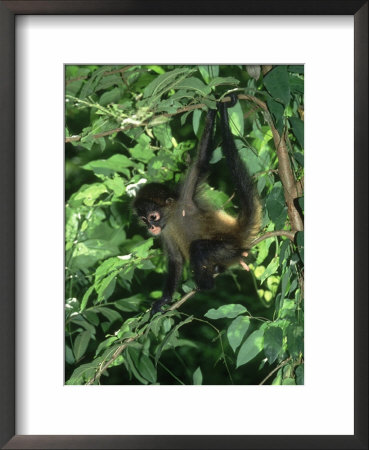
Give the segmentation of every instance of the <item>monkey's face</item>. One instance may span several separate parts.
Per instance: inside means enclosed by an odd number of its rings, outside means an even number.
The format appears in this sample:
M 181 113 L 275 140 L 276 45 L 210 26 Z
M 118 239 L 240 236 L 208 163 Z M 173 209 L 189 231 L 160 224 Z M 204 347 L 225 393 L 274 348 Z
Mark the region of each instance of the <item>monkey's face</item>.
M 147 227 L 150 234 L 154 236 L 160 235 L 166 224 L 168 218 L 168 214 L 175 203 L 175 193 L 173 193 L 164 186 L 157 183 L 150 183 L 143 186 L 138 192 L 135 200 L 133 206 L 139 218 Z
M 153 235 L 153 236 L 157 236 L 161 233 L 163 225 L 163 220 L 161 216 L 161 214 L 159 210 L 155 210 L 151 211 L 148 211 L 147 215 L 146 216 L 144 215 L 140 217 L 143 222 L 147 225 L 149 233 Z
M 151 235 L 156 236 L 160 235 L 161 231 L 165 226 L 165 221 L 163 208 L 154 202 L 141 201 L 135 206 L 136 212 L 140 220 L 147 226 L 148 230 Z

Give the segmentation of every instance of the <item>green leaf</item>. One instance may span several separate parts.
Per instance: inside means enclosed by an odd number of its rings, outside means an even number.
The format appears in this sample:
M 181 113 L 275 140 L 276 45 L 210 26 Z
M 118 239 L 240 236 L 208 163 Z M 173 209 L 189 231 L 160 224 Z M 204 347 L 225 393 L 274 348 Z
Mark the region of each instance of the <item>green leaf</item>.
M 257 182 L 257 190 L 259 194 L 260 197 L 266 185 L 267 178 L 264 174 L 263 176 L 259 176 Z
M 264 332 L 261 330 L 256 330 L 250 335 L 242 345 L 239 351 L 237 358 L 237 362 L 236 366 L 237 368 L 245 364 L 254 358 L 263 348 L 263 336 Z
M 213 151 L 212 156 L 210 160 L 210 164 L 215 164 L 220 160 L 222 159 L 222 152 L 221 147 L 218 147 Z
M 190 77 L 183 80 L 176 85 L 176 89 L 181 89 L 190 90 L 194 91 L 204 97 L 210 94 L 211 90 L 208 86 L 203 83 L 200 79 L 194 77 Z
M 296 385 L 296 383 L 294 379 L 295 378 L 285 378 L 284 380 L 283 378 L 282 385 Z
M 208 85 L 209 83 L 210 79 L 218 76 L 219 74 L 219 65 L 199 65 L 198 68 L 204 80 Z
M 70 378 L 66 382 L 67 385 L 81 385 L 91 379 L 95 374 L 97 370 L 99 365 L 102 361 L 102 358 L 97 358 L 92 362 L 87 364 L 83 364 L 76 368 L 73 372 Z
M 66 215 L 65 234 L 65 238 L 66 242 L 73 242 L 75 239 L 77 235 L 79 222 L 78 218 L 78 214 L 71 210 L 71 208 L 66 208 Z
M 83 316 L 91 323 L 95 326 L 98 326 L 100 322 L 99 318 L 97 314 L 89 310 L 84 310 L 83 312 Z
M 304 80 L 298 77 L 290 75 L 289 79 L 290 83 L 290 88 L 292 93 L 297 94 L 303 95 L 304 93 Z
M 301 210 L 304 214 L 304 197 L 300 197 L 296 200 L 298 200 L 298 204 L 301 209 Z
M 273 241 L 273 239 L 267 239 L 263 241 L 262 241 L 257 245 L 258 251 L 258 256 L 256 261 L 255 262 L 255 267 L 260 266 L 267 257 L 269 253 L 269 249 Z
M 123 195 L 125 191 L 124 179 L 116 174 L 114 174 L 114 178 L 105 180 L 104 184 L 112 191 L 113 191 L 116 196 L 119 197 Z
M 290 117 L 289 120 L 290 123 L 292 128 L 292 131 L 302 149 L 304 148 L 304 123 L 301 119 L 294 117 Z
M 276 272 L 279 266 L 279 261 L 278 257 L 274 257 L 268 265 L 267 267 L 263 273 L 260 278 L 260 282 L 262 283 L 268 277 Z
M 80 315 L 75 315 L 70 318 L 70 322 L 78 326 L 78 327 L 82 327 L 91 334 L 89 335 L 91 336 L 95 335 L 96 331 L 95 327 L 86 320 L 84 316 L 79 314 Z
M 290 281 L 291 275 L 289 267 L 283 275 L 281 285 L 281 297 L 280 301 L 283 302 L 284 299 L 287 292 L 287 288 Z
M 193 374 L 193 384 L 196 385 L 202 385 L 203 377 L 200 366 L 198 367 Z
M 85 309 L 89 298 L 94 289 L 94 287 L 93 285 L 88 288 L 88 289 L 85 293 L 83 297 L 81 302 L 80 311 L 83 311 Z
M 271 384 L 274 385 L 281 385 L 282 383 L 282 369 L 279 369 L 276 376 L 272 382 Z
M 288 71 L 295 73 L 302 74 L 304 74 L 304 65 L 289 65 L 288 67 Z
M 201 121 L 202 111 L 197 109 L 193 113 L 192 123 L 194 132 L 197 137 L 200 137 L 201 131 L 202 133 L 202 129 L 201 125 L 202 125 Z
M 271 94 L 274 99 L 279 101 L 286 105 L 290 102 L 290 93 L 289 78 L 286 65 L 281 65 L 273 68 L 264 78 L 264 84 L 269 93 Z
M 224 85 L 237 86 L 240 82 L 240 81 L 233 77 L 214 77 L 209 83 L 209 87 L 215 87 L 220 85 Z
M 132 347 L 128 347 L 126 350 L 126 361 L 128 366 L 135 378 L 143 384 L 148 384 L 148 380 L 142 376 L 140 372 L 137 368 L 139 355 L 140 355 L 140 351 L 137 349 Z
M 150 358 L 142 353 L 139 357 L 136 363 L 137 365 L 136 364 L 137 369 L 143 377 L 151 383 L 156 383 L 157 379 L 157 371 L 153 363 Z
M 304 263 L 304 231 L 301 231 L 297 232 L 295 237 L 296 241 L 297 248 L 302 262 Z
M 285 318 L 290 320 L 294 320 L 295 316 L 296 305 L 294 301 L 294 300 L 287 299 L 285 298 L 282 305 L 280 309 L 280 318 L 283 319 Z
M 237 102 L 236 105 L 231 108 L 228 109 L 228 111 L 230 127 L 232 133 L 237 136 L 243 136 L 244 134 L 244 118 L 242 108 L 240 102 Z
M 284 240 L 281 246 L 280 251 L 279 260 L 281 266 L 285 259 L 287 259 L 290 253 L 290 241 L 291 240 L 288 239 Z
M 287 209 L 285 201 L 283 188 L 280 182 L 277 182 L 268 197 L 267 196 L 266 205 L 270 219 L 276 224 L 276 229 L 283 228 L 283 226 L 287 216 Z
M 141 134 L 141 135 L 138 140 L 138 144 L 134 146 L 134 147 L 130 149 L 130 152 L 133 158 L 137 159 L 139 161 L 146 163 L 152 159 L 155 155 L 153 151 L 150 147 L 150 143 L 151 141 L 149 137 L 145 134 Z
M 171 130 L 169 125 L 167 124 L 163 124 L 165 125 L 161 125 L 154 127 L 153 132 L 153 133 L 155 137 L 160 143 L 162 147 L 169 149 L 173 147 Z
M 135 312 L 139 311 L 139 306 L 142 301 L 143 301 L 144 297 L 142 294 L 137 294 L 130 297 L 115 301 L 114 304 L 116 308 L 122 311 L 127 312 Z
M 174 87 L 178 84 L 178 80 L 181 80 L 190 74 L 194 69 L 182 68 L 178 68 L 160 75 L 154 78 L 152 82 L 147 85 L 144 91 L 144 99 L 153 96 L 158 96 L 162 95 Z
M 105 277 L 115 271 L 119 271 L 122 267 L 130 263 L 131 259 L 131 255 L 129 253 L 128 255 L 116 256 L 107 259 L 100 264 L 96 270 L 95 277 L 97 281 L 101 281 Z
M 284 123 L 284 108 L 282 104 L 272 99 L 268 99 L 267 102 L 268 109 L 270 112 L 272 116 L 273 120 L 273 122 L 279 134 L 281 135 L 283 131 Z
M 92 170 L 97 174 L 101 174 L 107 176 L 113 175 L 117 172 L 120 172 L 126 175 L 127 171 L 125 169 L 129 167 L 134 167 L 135 163 L 124 155 L 116 154 L 111 157 L 105 160 L 97 160 L 91 161 L 83 166 L 82 167 L 87 170 Z
M 75 340 L 73 346 L 73 350 L 75 358 L 78 361 L 85 353 L 87 349 L 90 339 L 91 336 L 89 331 L 84 331 L 78 335 Z
M 282 348 L 283 338 L 283 332 L 281 328 L 272 326 L 267 328 L 264 334 L 264 352 L 267 358 L 268 358 L 269 364 L 273 364 L 277 358 Z
M 72 198 L 73 201 L 81 201 L 88 206 L 92 206 L 99 197 L 103 194 L 108 192 L 106 186 L 101 183 L 96 183 L 88 185 L 83 185 L 76 194 L 73 195 Z
M 296 384 L 299 385 L 304 385 L 304 364 L 302 364 L 298 366 L 295 371 L 296 379 Z
M 193 319 L 193 316 L 190 316 L 183 321 L 179 323 L 173 328 L 168 332 L 164 339 L 159 346 L 156 352 L 155 359 L 155 364 L 157 364 L 160 357 L 165 348 L 170 345 L 170 344 L 176 337 L 176 333 L 178 332 L 179 328 L 186 324 L 190 323 Z
M 258 156 L 251 148 L 244 147 L 243 142 L 236 138 L 235 142 L 242 160 L 243 160 L 251 176 L 258 172 L 264 170 L 264 166 L 263 166 L 262 162 Z
M 120 339 L 125 339 L 129 337 L 132 337 L 138 334 L 133 331 L 133 330 L 137 325 L 137 319 L 133 318 L 128 318 L 122 325 L 120 328 L 117 333 L 117 337 Z
M 116 311 L 110 308 L 104 307 L 96 307 L 92 308 L 92 310 L 97 313 L 101 313 L 109 322 L 110 323 L 112 323 L 118 320 L 118 321 L 122 321 L 122 318 L 120 314 Z
M 115 289 L 117 273 L 115 272 L 105 278 L 97 285 L 95 285 L 96 290 L 98 294 L 97 303 L 100 303 L 109 299 L 109 298 L 113 293 Z
M 301 167 L 304 167 L 304 156 L 301 152 L 297 151 L 294 151 L 292 154 L 292 155 L 297 162 Z
M 208 311 L 205 315 L 205 317 L 212 319 L 229 318 L 234 318 L 239 315 L 244 313 L 248 311 L 247 310 L 243 305 L 237 304 L 230 304 L 226 305 L 223 305 L 216 309 L 213 308 Z
M 75 359 L 71 348 L 67 345 L 65 345 L 65 362 L 70 365 L 74 364 L 75 363 Z
M 109 91 L 104 92 L 101 96 L 99 101 L 100 105 L 105 106 L 111 103 L 116 103 L 120 100 L 121 96 L 121 90 L 119 87 L 115 87 Z
M 285 207 L 285 201 L 283 188 L 280 182 L 277 182 L 273 188 L 267 199 L 266 204 L 268 210 L 268 214 L 271 220 L 276 221 L 279 217 L 283 211 Z
M 150 238 L 138 244 L 132 249 L 132 251 L 135 255 L 136 256 L 140 258 L 144 258 L 148 257 L 150 248 L 152 247 L 153 243 L 153 238 Z
M 110 71 L 112 67 L 110 66 L 104 66 L 97 69 L 92 72 L 90 77 L 84 84 L 80 94 L 80 98 L 82 99 L 94 93 L 96 88 L 98 85 L 101 78 L 105 72 Z
M 304 352 L 304 345 L 303 326 L 291 324 L 287 329 L 287 342 L 288 350 L 290 354 L 293 358 L 298 358 L 300 354 Z
M 110 336 L 99 344 L 96 350 L 95 355 L 95 356 L 99 355 L 99 353 L 107 348 L 111 347 L 112 344 L 117 341 L 118 338 L 115 336 Z
M 250 323 L 250 318 L 245 316 L 240 316 L 234 319 L 228 328 L 227 333 L 227 337 L 231 347 L 233 349 L 234 353 L 238 347 L 241 343 L 249 327 Z

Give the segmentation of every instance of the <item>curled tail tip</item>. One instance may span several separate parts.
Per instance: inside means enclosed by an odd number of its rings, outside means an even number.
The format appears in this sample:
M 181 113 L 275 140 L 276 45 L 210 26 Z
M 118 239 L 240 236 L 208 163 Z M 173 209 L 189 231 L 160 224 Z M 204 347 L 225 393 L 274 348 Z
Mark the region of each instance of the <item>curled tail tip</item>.
M 230 93 L 226 96 L 230 97 L 230 100 L 225 102 L 223 101 L 218 102 L 218 106 L 219 110 L 222 106 L 225 109 L 235 106 L 238 101 L 238 97 L 236 93 L 232 92 L 233 93 Z

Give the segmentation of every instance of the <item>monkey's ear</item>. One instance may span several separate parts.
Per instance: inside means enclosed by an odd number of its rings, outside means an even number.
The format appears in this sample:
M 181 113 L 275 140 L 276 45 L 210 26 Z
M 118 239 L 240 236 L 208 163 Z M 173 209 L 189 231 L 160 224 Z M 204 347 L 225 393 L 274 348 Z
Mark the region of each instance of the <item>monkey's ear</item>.
M 174 199 L 170 197 L 166 199 L 166 204 L 169 205 L 173 203 L 174 201 Z

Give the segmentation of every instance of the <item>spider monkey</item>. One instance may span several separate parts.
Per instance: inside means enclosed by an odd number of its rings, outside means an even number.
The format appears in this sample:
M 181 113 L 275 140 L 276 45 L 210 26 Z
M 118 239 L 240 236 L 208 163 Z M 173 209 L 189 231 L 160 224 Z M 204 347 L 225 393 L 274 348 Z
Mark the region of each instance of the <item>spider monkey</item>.
M 204 131 L 198 147 L 197 158 L 191 167 L 178 193 L 159 183 L 150 183 L 143 186 L 138 192 L 133 207 L 152 235 L 156 236 L 160 235 L 168 258 L 168 275 L 164 286 L 162 298 L 154 303 L 151 310 L 151 316 L 161 311 L 162 306 L 170 302 L 180 280 L 184 261 L 189 259 L 197 286 L 201 290 L 214 287 L 214 274 L 222 272 L 229 266 L 238 263 L 248 270 L 246 263 L 242 260 L 260 228 L 260 204 L 251 178 L 237 151 L 230 129 L 227 108 L 234 106 L 238 99 L 234 93 L 229 102 L 218 102 L 220 116 L 222 137 L 222 147 L 239 197 L 240 211 L 237 219 L 220 210 L 216 210 L 200 196 L 200 187 L 209 172 L 209 163 L 213 149 L 212 144 L 212 136 L 216 114 L 216 110 L 209 110 L 206 117 Z

